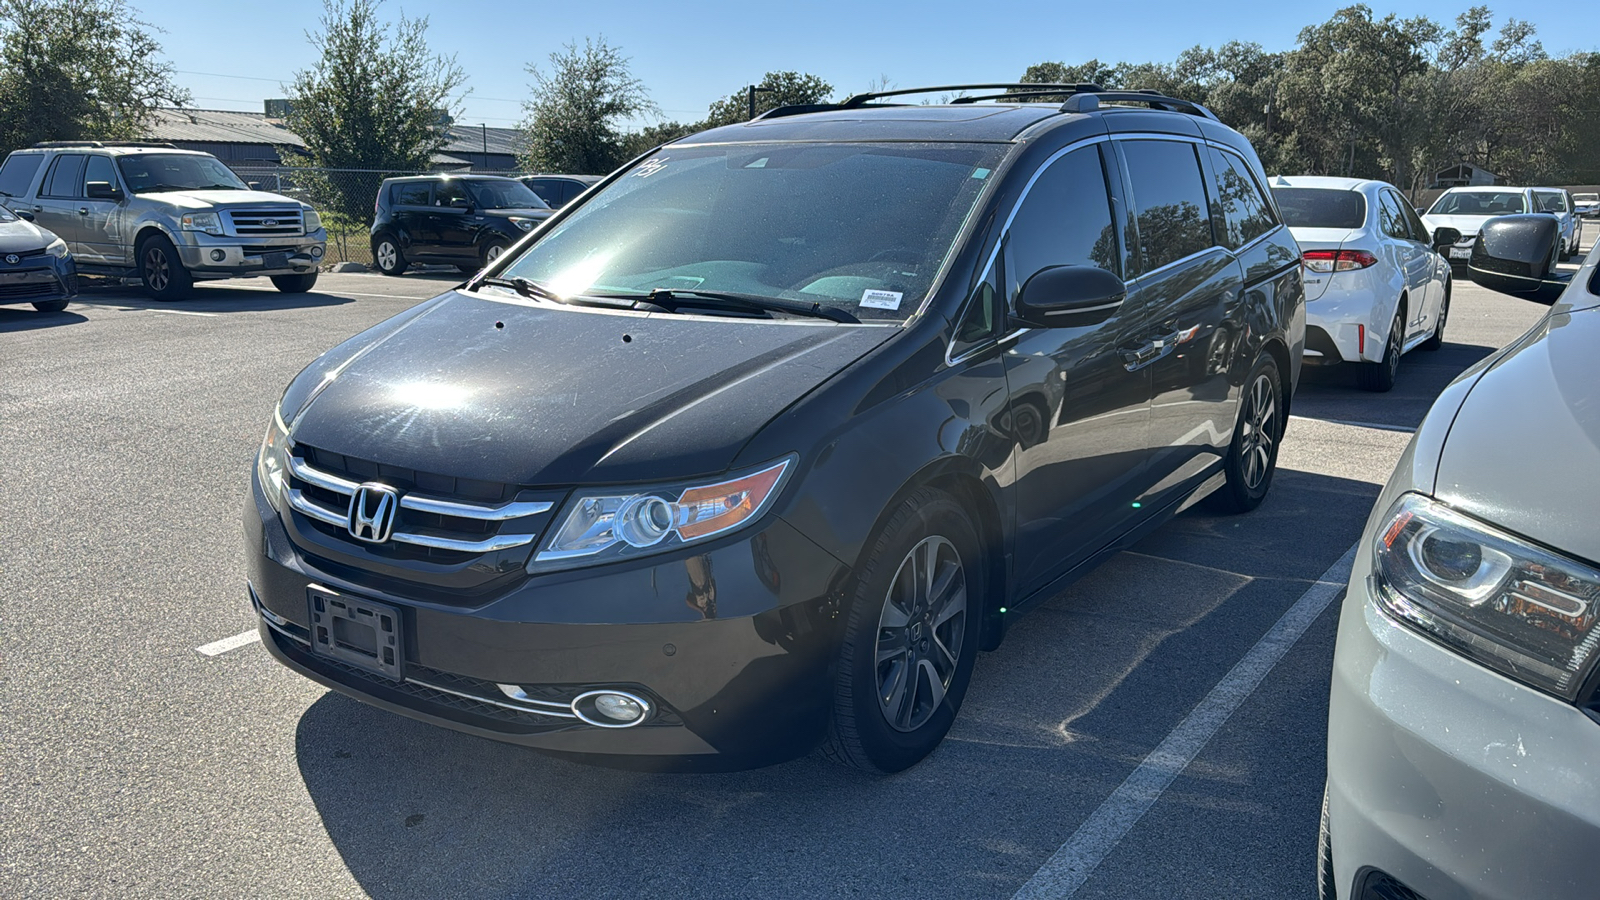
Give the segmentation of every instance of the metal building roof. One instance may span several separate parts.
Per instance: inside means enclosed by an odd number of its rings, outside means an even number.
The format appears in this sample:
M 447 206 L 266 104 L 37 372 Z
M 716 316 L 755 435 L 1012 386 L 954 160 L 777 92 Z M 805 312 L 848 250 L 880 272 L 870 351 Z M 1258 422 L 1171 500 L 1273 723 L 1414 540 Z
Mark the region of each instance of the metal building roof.
M 161 108 L 155 110 L 146 138 L 159 141 L 256 144 L 302 148 L 305 142 L 285 126 L 283 121 L 255 112 L 191 109 Z M 481 153 L 517 155 L 524 146 L 522 133 L 519 129 L 475 126 L 456 124 L 447 131 L 448 139 L 441 152 L 448 154 Z M 465 165 L 464 159 L 455 161 Z

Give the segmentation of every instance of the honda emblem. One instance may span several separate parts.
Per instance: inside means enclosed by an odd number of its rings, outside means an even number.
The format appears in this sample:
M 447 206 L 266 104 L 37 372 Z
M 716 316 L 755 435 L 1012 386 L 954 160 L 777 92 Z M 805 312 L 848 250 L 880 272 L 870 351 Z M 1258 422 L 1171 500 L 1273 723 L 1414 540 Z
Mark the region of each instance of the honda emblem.
M 399 504 L 399 494 L 394 488 L 380 483 L 369 482 L 360 485 L 351 498 L 348 515 L 348 530 L 351 535 L 361 541 L 378 544 L 388 541 L 391 536 Z

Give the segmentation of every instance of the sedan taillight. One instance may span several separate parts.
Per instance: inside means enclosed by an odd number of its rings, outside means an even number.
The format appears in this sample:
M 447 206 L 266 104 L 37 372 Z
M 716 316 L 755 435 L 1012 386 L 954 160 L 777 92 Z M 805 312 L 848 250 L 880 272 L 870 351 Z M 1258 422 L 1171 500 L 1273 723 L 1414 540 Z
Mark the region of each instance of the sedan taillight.
M 1302 254 L 1304 267 L 1311 271 L 1324 274 L 1362 269 L 1377 264 L 1377 258 L 1371 253 L 1361 250 L 1309 250 Z

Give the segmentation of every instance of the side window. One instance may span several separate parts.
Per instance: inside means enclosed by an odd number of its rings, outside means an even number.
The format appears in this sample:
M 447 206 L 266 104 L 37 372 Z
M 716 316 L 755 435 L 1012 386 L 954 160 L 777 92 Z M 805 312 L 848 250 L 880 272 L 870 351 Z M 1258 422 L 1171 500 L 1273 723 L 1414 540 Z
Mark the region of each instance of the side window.
M 91 182 L 105 182 L 115 186 L 117 183 L 110 158 L 99 156 L 89 156 L 84 169 L 83 187 L 79 192 L 81 196 L 87 196 L 87 190 L 86 185 Z
M 1271 210 L 1244 160 L 1231 153 L 1212 148 L 1208 148 L 1216 178 L 1215 184 L 1218 219 L 1214 224 L 1218 231 L 1222 244 L 1230 249 L 1237 249 L 1268 232 L 1277 225 Z
M 1414 208 L 1408 203 L 1402 201 L 1401 210 L 1407 222 L 1415 240 L 1428 245 L 1432 245 L 1432 234 L 1422 221 Z
M 568 182 L 564 184 L 560 192 L 560 203 L 563 205 L 575 198 L 586 189 L 587 185 L 576 182 Z
M 1401 205 L 1396 200 L 1392 192 L 1384 189 L 1380 194 L 1379 222 L 1381 230 L 1387 235 L 1394 238 L 1404 240 L 1410 239 L 1410 229 L 1401 210 Z
M 393 202 L 395 206 L 429 206 L 431 202 L 431 185 L 426 182 L 408 182 L 395 185 L 395 190 Z
M 71 198 L 76 196 L 81 182 L 81 174 L 84 162 L 84 156 L 76 154 L 66 154 L 57 157 L 47 177 L 40 195 L 44 197 L 61 198 Z
M 26 154 L 12 153 L 0 168 L 0 196 L 19 197 L 26 195 L 34 177 L 45 158 L 42 154 L 30 153 Z
M 1098 266 L 1121 276 L 1118 249 L 1104 167 L 1099 146 L 1089 146 L 1064 155 L 1040 174 L 1014 215 L 1006 240 L 1008 287 L 1013 298 L 1031 276 L 1044 268 L 1067 265 Z
M 464 184 L 458 181 L 451 180 L 438 183 L 434 195 L 433 205 L 440 208 L 449 207 L 458 200 L 470 200 Z
M 1133 204 L 1139 232 L 1143 272 L 1148 272 L 1193 254 L 1206 250 L 1214 245 L 1206 192 L 1195 144 L 1184 142 L 1153 140 L 1130 140 L 1121 143 L 1133 192 Z
M 549 205 L 556 206 L 562 202 L 562 193 L 559 185 L 548 179 L 536 179 L 525 182 L 529 188 Z

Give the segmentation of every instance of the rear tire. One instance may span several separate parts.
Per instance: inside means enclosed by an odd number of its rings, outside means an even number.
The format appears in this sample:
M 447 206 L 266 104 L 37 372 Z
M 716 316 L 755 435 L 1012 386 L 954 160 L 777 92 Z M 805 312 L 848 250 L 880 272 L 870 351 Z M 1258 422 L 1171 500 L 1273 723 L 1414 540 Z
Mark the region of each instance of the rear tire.
M 1427 351 L 1436 351 L 1442 348 L 1451 295 L 1452 282 L 1447 279 L 1445 287 L 1445 293 L 1434 331 L 1430 338 L 1420 345 L 1420 349 Z
M 840 764 L 878 774 L 898 772 L 918 763 L 936 748 L 950 728 L 969 684 L 976 656 L 988 566 L 976 530 L 966 510 L 946 493 L 924 487 L 905 500 L 875 538 L 856 578 L 835 669 L 833 710 L 822 755 Z
M 1207 505 L 1214 513 L 1235 514 L 1253 510 L 1261 504 L 1270 488 L 1283 431 L 1284 422 L 1281 378 L 1274 359 L 1264 352 L 1252 369 L 1240 399 L 1240 409 L 1234 435 L 1224 462 L 1225 484 L 1206 498 Z
M 404 274 L 408 264 L 396 238 L 388 234 L 382 234 L 372 243 L 372 255 L 375 267 L 384 275 L 397 276 Z
M 136 253 L 139 274 L 147 293 L 156 301 L 169 302 L 187 299 L 192 294 L 193 278 L 183 265 L 174 244 L 163 235 L 152 235 L 139 244 Z
M 1362 389 L 1373 392 L 1387 392 L 1392 390 L 1396 381 L 1399 362 L 1403 347 L 1404 323 L 1402 314 L 1398 312 L 1391 326 L 1383 357 L 1377 362 L 1361 363 L 1358 372 L 1358 384 Z
M 64 311 L 69 303 L 69 299 L 62 299 L 43 301 L 36 301 L 31 304 L 38 312 L 47 313 L 52 313 Z
M 318 272 L 300 274 L 271 276 L 270 279 L 273 284 L 280 292 L 293 294 L 306 293 L 314 287 L 318 278 Z

